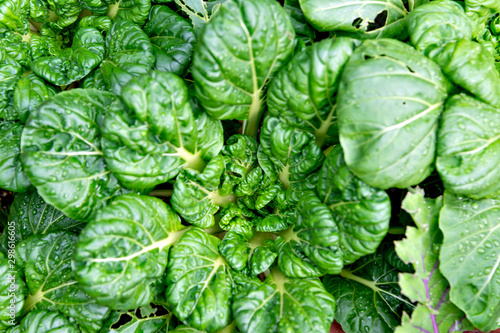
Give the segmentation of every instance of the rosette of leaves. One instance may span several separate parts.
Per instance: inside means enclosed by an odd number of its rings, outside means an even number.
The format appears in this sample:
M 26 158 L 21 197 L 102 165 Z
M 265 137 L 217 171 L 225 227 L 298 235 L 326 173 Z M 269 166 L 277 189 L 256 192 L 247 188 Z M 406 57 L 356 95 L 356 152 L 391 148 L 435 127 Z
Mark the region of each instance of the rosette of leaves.
M 343 74 L 339 93 L 337 113 L 339 122 L 340 142 L 344 151 L 346 163 L 354 174 L 369 185 L 383 189 L 394 187 L 402 188 L 420 183 L 432 172 L 435 156 L 438 119 L 443 109 L 450 85 L 443 75 L 439 66 L 419 53 L 412 47 L 396 40 L 380 39 L 375 41 L 365 41 L 354 52 L 347 64 Z
M 61 333 L 80 333 L 78 326 L 73 322 L 71 322 L 68 318 L 56 311 L 51 311 L 43 309 L 41 310 L 35 310 L 28 313 L 22 320 L 20 324 L 14 327 L 7 329 L 6 333 L 50 333 L 54 332 Z
M 497 167 L 499 162 L 497 153 L 500 146 L 500 134 L 495 123 L 500 122 L 500 110 L 469 96 L 462 94 L 454 96 L 447 101 L 442 117 L 438 137 L 438 145 L 436 165 L 438 171 L 446 189 L 458 195 L 465 195 L 477 199 L 499 196 L 500 192 L 500 174 Z
M 244 187 L 248 190 L 252 177 L 248 177 L 257 165 L 257 153 L 258 143 L 251 137 L 237 134 L 228 139 L 220 154 L 210 161 L 202 172 L 189 169 L 182 171 L 176 181 L 171 201 L 173 208 L 185 219 L 196 226 L 205 228 L 214 225 L 214 215 L 219 209 L 237 201 L 237 195 L 243 195 Z M 238 192 L 234 190 L 240 183 L 244 183 Z
M 439 250 L 443 241 L 443 235 L 438 226 L 439 213 L 443 205 L 442 196 L 435 199 L 425 198 L 423 190 L 417 189 L 408 193 L 403 201 L 403 209 L 410 214 L 415 222 L 416 227 L 407 227 L 406 232 L 406 238 L 396 243 L 396 252 L 403 261 L 411 263 L 415 270 L 414 274 L 408 273 L 402 273 L 399 277 L 399 283 L 402 293 L 418 304 L 411 315 L 403 314 L 401 326 L 396 327 L 395 333 L 412 332 L 453 332 L 473 329 L 462 311 L 457 308 L 450 300 L 450 287 L 448 282 L 441 273 L 439 269 Z
M 353 39 L 340 37 L 332 39 L 325 39 L 308 47 L 293 57 L 291 61 L 279 71 L 275 78 L 271 81 L 267 96 L 267 103 L 269 114 L 292 126 L 314 134 L 317 144 L 321 147 L 338 143 L 338 132 L 336 112 L 336 95 L 339 85 L 343 69 L 357 44 Z
M 320 167 L 324 159 L 324 155 L 319 147 L 316 143 L 316 139 L 312 134 L 298 129 L 284 123 L 277 118 L 269 116 L 265 118 L 261 128 L 260 140 L 262 149 L 270 163 L 268 164 L 259 157 L 259 163 L 269 165 L 270 169 L 263 165 L 265 171 L 271 173 L 270 178 L 273 179 L 278 178 L 285 190 L 291 188 L 303 181 Z
M 278 2 L 270 0 L 228 0 L 223 3 L 215 17 L 206 25 L 197 45 L 194 55 L 192 72 L 196 89 L 196 95 L 204 109 L 211 115 L 217 119 L 230 119 L 245 120 L 243 133 L 256 138 L 262 111 L 263 95 L 268 82 L 287 61 L 293 50 L 294 31 L 288 16 Z
M 257 232 L 248 237 L 242 233 L 234 231 L 227 232 L 219 245 L 219 252 L 234 270 L 251 276 L 255 276 L 268 270 L 274 262 L 278 255 L 274 240 L 271 233 L 267 233 Z
M 325 289 L 319 279 L 289 279 L 275 267 L 271 269 L 271 274 L 262 282 L 258 281 L 247 283 L 237 290 L 232 308 L 236 325 L 241 332 L 313 332 L 322 333 L 327 332 L 333 320 L 335 311 L 335 300 Z
M 124 186 L 131 189 L 146 189 L 167 181 L 177 175 L 181 168 L 189 168 L 201 172 L 205 167 L 207 162 L 218 154 L 223 144 L 223 133 L 221 123 L 202 112 L 194 113 L 189 102 L 188 90 L 182 79 L 174 74 L 154 71 L 131 80 L 122 90 L 122 99 L 127 107 L 118 101 L 108 109 L 102 128 L 103 138 L 102 143 L 104 156 L 107 166 Z
M 39 194 L 46 202 L 62 212 L 69 217 L 81 221 L 87 220 L 111 197 L 118 194 L 123 190 L 116 179 L 105 166 L 101 145 L 101 135 L 99 126 L 104 116 L 104 110 L 118 98 L 114 94 L 90 89 L 73 89 L 66 92 L 59 93 L 43 103 L 31 114 L 22 133 L 21 146 L 21 160 L 25 171 L 32 184 L 36 187 Z
M 500 224 L 498 217 L 500 202 L 497 197 L 490 199 L 475 200 L 445 192 L 443 204 L 439 218 L 439 226 L 443 234 L 443 240 L 439 255 L 440 264 L 439 269 L 450 285 L 449 296 L 452 302 L 465 313 L 472 325 L 482 331 L 491 331 L 499 328 L 498 318 L 500 318 L 500 284 L 497 282 L 500 278 L 498 249 L 500 245 Z
M 81 233 L 77 242 L 73 262 L 73 269 L 81 288 L 99 302 L 117 310 L 128 310 L 148 305 L 158 293 L 162 292 L 164 288 L 164 274 L 168 259 L 170 247 L 177 242 L 187 229 L 183 227 L 177 214 L 167 205 L 157 198 L 132 194 L 116 196 L 110 204 L 98 212 L 94 220 L 87 224 Z
M 406 20 L 409 11 L 411 11 L 420 4 L 427 2 L 426 0 L 414 0 L 406 2 L 401 0 L 386 0 L 366 3 L 362 1 L 346 0 L 299 0 L 301 8 L 309 22 L 317 29 L 321 31 L 332 31 L 339 35 L 346 35 L 361 39 L 374 38 L 397 38 L 403 40 L 406 36 Z
M 109 33 L 106 38 L 106 54 L 100 68 L 104 80 L 109 90 L 119 95 L 122 87 L 135 76 L 147 73 L 153 68 L 155 61 L 155 57 L 153 51 L 153 47 L 146 33 L 136 24 L 127 20 L 119 20 L 114 22 Z
M 193 29 L 190 23 L 172 10 L 165 6 L 157 5 L 152 7 L 150 14 L 148 23 L 143 28 L 144 32 L 148 35 L 153 46 L 153 52 L 156 59 L 154 68 L 164 72 L 171 72 L 178 75 L 183 75 L 191 61 L 192 55 L 196 41 Z
M 388 231 L 390 218 L 391 206 L 388 195 L 383 191 L 370 187 L 351 173 L 345 163 L 340 146 L 336 146 L 329 154 L 320 171 L 316 193 L 309 191 L 303 193 L 296 210 L 295 222 L 293 227 L 282 233 L 276 242 L 279 250 L 278 265 L 284 274 L 291 277 L 315 277 L 327 274 L 336 274 L 340 273 L 344 265 L 352 263 L 361 257 L 375 252 Z
M 379 332 L 392 333 L 400 323 L 404 311 L 409 312 L 413 311 L 413 304 L 404 297 L 398 284 L 398 275 L 400 271 L 384 259 L 384 253 L 385 247 L 381 247 L 376 253 L 363 257 L 350 266 L 346 266 L 339 275 L 329 275 L 322 279 L 325 289 L 332 294 L 337 303 L 335 319 L 346 333 L 355 333 L 364 332 L 371 333 Z
M 0 253 L 0 329 L 4 330 L 14 325 L 14 323 L 22 316 L 25 299 L 27 294 L 26 285 L 21 274 L 11 267 L 13 262 Z M 14 253 L 14 249 L 11 249 L 10 254 Z
M 99 332 L 102 327 L 104 321 L 109 315 L 109 308 L 99 304 L 82 290 L 74 277 L 71 264 L 75 243 L 78 237 L 73 233 L 61 231 L 39 235 L 33 235 L 16 246 L 16 264 L 22 272 L 26 280 L 28 295 L 25 301 L 24 309 L 26 313 L 38 309 L 45 309 L 58 311 L 76 322 L 83 333 Z
M 65 86 L 86 76 L 93 69 L 99 65 L 103 59 L 105 54 L 105 40 L 99 30 L 89 27 L 85 27 L 80 29 L 74 34 L 70 48 L 65 48 L 61 45 L 55 32 L 46 28 L 42 28 L 41 36 L 33 35 L 29 45 L 35 44 L 37 47 L 36 57 L 30 63 L 30 67 L 33 72 L 47 81 L 60 86 Z M 48 47 L 39 47 L 44 43 L 48 44 Z

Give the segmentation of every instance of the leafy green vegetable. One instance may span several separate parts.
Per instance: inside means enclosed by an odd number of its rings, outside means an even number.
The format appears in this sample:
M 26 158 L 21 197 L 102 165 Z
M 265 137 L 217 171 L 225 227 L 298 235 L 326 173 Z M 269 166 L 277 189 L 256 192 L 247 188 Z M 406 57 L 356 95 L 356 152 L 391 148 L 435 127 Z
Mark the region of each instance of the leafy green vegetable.
M 175 177 L 182 167 L 190 168 L 200 171 L 204 168 L 206 161 L 217 155 L 223 146 L 222 125 L 204 113 L 194 114 L 189 103 L 188 91 L 183 81 L 174 74 L 155 71 L 149 74 L 133 79 L 122 88 L 123 99 L 129 110 L 120 102 L 113 104 L 109 109 L 103 123 L 103 151 L 105 160 L 109 169 L 125 187 L 133 189 L 144 189 L 149 188 Z
M 157 70 L 174 73 L 181 76 L 186 70 L 190 62 L 196 41 L 193 29 L 189 22 L 188 22 L 169 8 L 164 6 L 157 5 L 152 7 L 149 22 L 143 27 L 144 32 L 148 35 L 153 46 L 153 51 L 156 61 L 154 66 Z
M 272 268 L 271 273 L 263 283 L 258 282 L 247 284 L 236 293 L 233 305 L 233 310 L 237 327 L 243 332 L 327 332 L 333 319 L 335 310 L 335 301 L 332 297 L 324 288 L 318 279 L 290 279 L 283 275 L 277 268 Z
M 401 274 L 399 283 L 403 294 L 418 304 L 411 317 L 405 314 L 402 319 L 402 325 L 396 329 L 395 333 L 412 332 L 454 332 L 472 328 L 469 322 L 463 319 L 464 315 L 451 301 L 449 297 L 450 288 L 447 281 L 439 270 L 439 250 L 443 240 L 443 235 L 438 227 L 439 213 L 443 205 L 441 197 L 434 199 L 425 198 L 423 191 L 418 189 L 413 193 L 408 193 L 403 202 L 403 207 L 412 217 L 418 227 L 408 227 L 406 231 L 406 239 L 396 243 L 396 251 L 401 259 L 412 264 L 415 270 L 415 274 L 405 273 Z
M 180 7 L 181 10 L 189 16 L 195 32 L 197 36 L 200 36 L 205 26 L 210 20 L 213 15 L 215 15 L 220 8 L 221 3 L 226 0 L 218 0 L 212 1 L 208 0 L 175 0 L 176 4 Z
M 406 18 L 408 14 L 407 9 L 404 2 L 400 0 L 387 0 L 368 2 L 364 1 L 344 0 L 299 0 L 302 9 L 306 17 L 317 30 L 324 31 L 333 31 L 359 38 L 372 38 L 393 37 L 401 39 L 405 39 Z M 421 1 L 408 1 L 412 4 Z
M 125 20 L 119 20 L 114 23 L 106 39 L 106 55 L 101 65 L 101 72 L 104 80 L 111 91 L 117 94 L 119 94 L 123 86 L 135 76 L 149 72 L 153 68 L 155 61 L 155 57 L 153 52 L 153 48 L 147 34 L 142 31 L 140 27 L 132 22 Z
M 38 194 L 33 187 L 25 193 L 20 193 L 16 195 L 10 209 L 9 216 L 9 220 L 15 231 L 13 237 L 3 239 L 5 246 L 8 247 L 10 243 L 17 244 L 33 235 L 39 235 L 62 230 L 78 233 L 83 227 L 84 223 L 67 217 L 59 211 L 45 202 Z
M 21 142 L 21 159 L 25 172 L 30 180 L 37 188 L 38 192 L 47 203 L 62 211 L 66 216 L 83 221 L 87 220 L 99 207 L 103 206 L 107 199 L 119 193 L 121 187 L 114 176 L 106 169 L 101 149 L 99 123 L 101 123 L 105 108 L 117 98 L 113 94 L 90 89 L 75 89 L 55 95 L 45 102 L 34 112 L 30 116 L 23 131 Z
M 34 309 L 41 309 L 56 310 L 71 318 L 77 322 L 82 332 L 99 332 L 103 325 L 103 321 L 109 314 L 109 310 L 106 306 L 98 305 L 94 299 L 82 291 L 74 277 L 71 266 L 74 244 L 77 238 L 75 234 L 63 231 L 31 236 L 16 246 L 16 263 L 23 272 L 29 294 L 25 300 L 24 311 L 28 312 Z
M 326 290 L 330 292 L 336 300 L 337 304 L 335 319 L 339 322 L 346 333 L 365 332 L 393 332 L 398 325 L 403 311 L 412 309 L 412 304 L 404 298 L 398 285 L 398 270 L 385 261 L 383 253 L 379 252 L 362 258 L 349 267 L 344 269 L 339 276 L 329 275 L 322 280 Z
M 168 303 L 173 306 L 173 313 L 182 321 L 199 330 L 213 331 L 224 328 L 231 322 L 231 300 L 233 296 L 233 283 L 230 270 L 224 259 L 219 255 L 218 250 L 219 239 L 206 233 L 199 229 L 191 229 L 185 233 L 179 241 L 172 249 L 168 263 L 166 283 L 167 287 L 166 294 Z
M 381 39 L 374 41 L 366 41 L 356 49 L 345 68 L 340 87 L 337 112 L 339 123 L 340 142 L 344 150 L 346 163 L 353 173 L 369 185 L 384 189 L 395 187 L 403 188 L 420 183 L 431 173 L 435 156 L 437 127 L 439 118 L 450 86 L 437 65 L 404 43 L 388 39 Z
M 498 281 L 500 277 L 500 258 L 498 251 L 500 244 L 500 224 L 498 218 L 499 200 L 492 199 L 475 200 L 456 196 L 445 191 L 444 203 L 439 220 L 439 226 L 443 234 L 443 242 L 439 256 L 441 272 L 450 283 L 450 298 L 453 303 L 466 313 L 467 318 L 474 326 L 483 331 L 495 330 L 500 327 L 498 320 L 500 316 L 500 285 Z
M 158 284 L 164 285 L 163 276 L 167 263 L 170 248 L 185 232 L 176 213 L 168 206 L 159 199 L 150 197 L 131 194 L 125 194 L 117 197 L 106 207 L 98 212 L 94 220 L 87 225 L 79 236 L 73 260 L 73 269 L 81 288 L 99 302 L 113 309 L 128 310 L 148 305 L 153 299 Z M 159 293 L 164 289 L 160 288 Z
M 446 189 L 454 193 L 478 199 L 488 197 L 496 197 L 500 192 L 500 175 L 497 171 L 497 155 L 500 135 L 495 124 L 500 121 L 500 110 L 466 95 L 455 95 L 447 103 L 441 119 L 440 129 L 438 135 L 438 148 L 436 166 Z
M 29 188 L 31 184 L 25 173 L 21 164 L 20 155 L 20 147 L 21 135 L 23 131 L 23 127 L 20 123 L 6 121 L 0 123 L 0 187 L 15 192 L 24 192 Z
M 279 72 L 270 84 L 267 99 L 269 114 L 292 126 L 313 133 L 316 138 L 316 143 L 320 146 L 338 143 L 338 133 L 336 111 L 336 95 L 339 85 L 343 68 L 351 55 L 356 45 L 355 41 L 348 38 L 327 39 L 308 47 L 297 55 L 283 68 Z
M 30 67 L 33 72 L 47 81 L 60 86 L 67 85 L 84 77 L 102 61 L 105 53 L 105 40 L 101 33 L 95 28 L 80 28 L 74 36 L 71 49 L 63 50 L 62 49 L 52 50 L 47 54 L 37 55 L 37 58 L 30 62 Z M 57 38 L 50 35 L 44 38 Z M 56 54 L 52 54 L 55 50 Z
M 275 0 L 227 0 L 219 11 L 217 16 L 207 24 L 195 51 L 192 72 L 195 82 L 196 92 L 201 104 L 208 113 L 217 119 L 232 119 L 245 120 L 244 134 L 256 137 L 261 115 L 263 93 L 268 82 L 285 63 L 291 55 L 294 36 L 294 30 L 286 13 Z
M 56 311 L 40 310 L 34 310 L 26 315 L 23 319 L 20 325 L 8 329 L 5 333 L 76 333 L 80 332 L 76 325 L 63 315 Z

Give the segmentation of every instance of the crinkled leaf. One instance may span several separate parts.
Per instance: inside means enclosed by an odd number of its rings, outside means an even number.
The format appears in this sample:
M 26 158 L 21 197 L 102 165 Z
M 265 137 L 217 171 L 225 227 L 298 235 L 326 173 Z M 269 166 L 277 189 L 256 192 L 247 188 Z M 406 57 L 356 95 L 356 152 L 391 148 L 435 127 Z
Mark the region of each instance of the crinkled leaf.
M 147 305 L 153 300 L 156 284 L 163 283 L 163 276 L 167 263 L 170 248 L 180 237 L 184 232 L 178 216 L 171 208 L 159 199 L 151 197 L 131 194 L 125 194 L 117 197 L 96 215 L 95 219 L 87 225 L 80 235 L 76 247 L 73 264 L 73 269 L 82 289 L 97 300 L 100 304 L 105 304 L 113 309 L 127 310 Z
M 107 15 L 113 19 L 117 20 L 127 20 L 141 26 L 145 24 L 151 9 L 151 0 L 110 0 L 103 0 L 105 3 L 108 2 L 114 3 L 108 9 Z
M 0 188 L 15 192 L 24 192 L 32 185 L 25 173 L 21 164 L 20 153 L 20 148 L 21 136 L 24 126 L 18 122 L 3 121 L 5 122 L 0 122 Z
M 362 256 L 373 253 L 379 246 L 388 231 L 391 214 L 391 203 L 388 195 L 384 191 L 371 187 L 353 175 L 345 163 L 344 155 L 339 144 L 329 154 L 320 170 L 317 191 L 319 198 L 331 211 L 334 219 L 340 231 L 340 244 L 343 254 L 343 259 L 347 265 L 352 263 Z
M 28 67 L 28 62 L 30 61 L 29 52 L 29 43 L 26 41 L 31 37 L 21 35 L 18 33 L 11 31 L 0 31 L 0 46 L 6 53 L 10 58 L 16 61 L 24 67 Z M 9 1 L 4 1 L 0 6 L 0 11 L 3 4 L 9 3 Z M 22 3 L 24 1 L 18 1 L 18 3 Z
M 153 50 L 156 60 L 154 67 L 158 70 L 166 72 L 171 72 L 180 75 L 184 74 L 190 62 L 196 41 L 193 29 L 190 23 L 169 8 L 165 6 L 156 5 L 151 9 L 149 22 L 144 26 L 144 32 L 148 35 L 153 46 Z
M 439 226 L 444 236 L 439 258 L 441 272 L 450 283 L 450 298 L 453 303 L 465 312 L 466 316 L 475 327 L 483 331 L 488 331 L 500 328 L 500 283 L 500 256 L 498 250 L 500 246 L 500 222 L 498 218 L 500 203 L 497 199 L 491 199 L 475 200 L 463 197 L 458 197 L 445 191 L 444 200 L 444 205 L 439 218 Z
M 23 132 L 21 143 L 21 159 L 25 171 L 29 179 L 37 188 L 38 192 L 46 202 L 60 210 L 67 216 L 84 222 L 93 215 L 108 199 L 122 190 L 115 177 L 106 169 L 101 148 L 101 139 L 99 125 L 106 109 L 117 97 L 113 94 L 90 89 L 74 89 L 53 96 L 30 115 Z
M 129 110 L 120 103 L 114 105 L 109 109 L 103 124 L 103 151 L 108 167 L 125 187 L 140 189 L 149 188 L 173 178 L 184 167 L 202 171 L 206 162 L 219 153 L 223 144 L 222 124 L 204 113 L 193 113 L 188 98 L 188 92 L 183 80 L 174 74 L 155 71 L 131 80 L 122 88 L 123 99 Z
M 266 117 L 262 126 L 260 140 L 263 151 L 274 165 L 274 170 L 285 189 L 289 188 L 294 183 L 300 182 L 320 167 L 324 159 L 324 155 L 318 145 L 316 144 L 314 135 L 292 127 L 282 122 L 278 118 L 270 117 Z
M 168 303 L 172 305 L 175 316 L 188 325 L 200 330 L 214 331 L 225 327 L 232 321 L 231 306 L 233 295 L 233 284 L 229 267 L 223 257 L 219 255 L 218 248 L 220 241 L 217 237 L 206 234 L 203 230 L 194 228 L 186 232 L 179 241 L 172 249 L 170 254 L 167 271 L 167 287 L 166 294 Z
M 446 189 L 456 194 L 463 195 L 478 199 L 488 197 L 494 197 L 500 194 L 500 171 L 498 167 L 500 160 L 498 153 L 500 146 L 500 132 L 495 124 L 500 122 L 500 110 L 464 94 L 454 96 L 447 101 L 441 120 L 438 136 L 438 147 L 436 165 L 438 171 Z
M 335 319 L 346 333 L 355 333 L 364 332 L 371 333 L 392 332 L 400 324 L 402 312 L 411 310 L 414 306 L 402 296 L 398 281 L 398 271 L 384 260 L 382 253 L 378 252 L 371 255 L 365 256 L 349 267 L 344 269 L 339 276 L 329 275 L 322 280 L 326 290 L 330 292 L 337 301 L 337 308 Z
M 16 85 L 22 73 L 22 68 L 20 64 L 8 56 L 6 52 L 2 49 L 0 49 L 0 119 L 11 120 L 17 120 L 18 118 L 17 112 L 13 108 L 13 96 Z
M 80 85 L 82 88 L 91 89 L 95 89 L 103 91 L 109 90 L 108 89 L 106 82 L 105 82 L 101 71 L 99 67 L 89 73 L 84 79 L 80 81 Z
M 214 215 L 220 208 L 236 200 L 236 198 L 233 194 L 221 195 L 219 187 L 222 174 L 224 171 L 224 162 L 221 156 L 217 156 L 209 162 L 205 168 L 201 173 L 191 169 L 182 170 L 176 180 L 171 200 L 172 207 L 186 220 L 195 226 L 207 228 L 215 224 Z
M 445 74 L 457 85 L 462 87 L 476 96 L 480 99 L 496 107 L 500 107 L 500 74 L 496 69 L 494 57 L 484 46 L 479 43 L 464 39 L 451 42 L 429 54 L 429 57 L 437 63 Z
M 267 98 L 267 104 L 270 115 L 277 117 L 291 126 L 300 128 L 315 135 L 318 146 L 338 144 L 338 134 L 337 119 L 335 111 L 336 107 L 336 95 L 339 85 L 343 68 L 351 55 L 356 45 L 355 41 L 348 38 L 341 37 L 332 39 L 327 39 L 309 46 L 305 50 L 294 56 L 287 66 L 281 69 L 270 85 Z
M 439 270 L 439 250 L 442 244 L 443 236 L 438 225 L 439 213 L 442 206 L 442 197 L 435 199 L 425 198 L 423 191 L 417 189 L 414 193 L 408 193 L 403 201 L 403 207 L 412 217 L 417 227 L 407 227 L 406 232 L 406 239 L 396 242 L 396 250 L 399 256 L 404 262 L 411 263 L 415 270 L 415 274 L 403 273 L 399 274 L 399 283 L 402 293 L 418 304 L 411 317 L 404 315 L 402 321 L 402 325 L 397 328 L 395 332 L 399 333 L 410 332 L 431 332 L 435 333 L 444 332 L 457 332 L 472 328 L 466 319 L 464 321 L 464 313 L 455 306 L 449 298 L 449 284 Z
M 25 301 L 24 311 L 26 312 L 37 309 L 57 310 L 78 323 L 83 333 L 99 332 L 102 327 L 104 319 L 109 315 L 109 308 L 99 304 L 82 290 L 75 279 L 71 266 L 71 260 L 73 255 L 74 245 L 78 237 L 73 233 L 62 231 L 32 236 L 20 243 L 16 248 L 16 263 L 23 272 L 29 294 Z
M 231 119 L 246 120 L 244 133 L 256 138 L 262 106 L 262 96 L 268 82 L 288 59 L 293 49 L 294 30 L 287 15 L 278 2 L 271 0 L 227 0 L 221 7 L 217 16 L 207 24 L 195 51 L 192 70 L 198 99 L 206 111 L 217 119 Z
M 457 2 L 445 0 L 438 0 L 423 5 L 417 8 L 409 14 L 407 21 L 411 44 L 418 50 L 426 55 L 436 48 L 441 47 L 446 43 L 462 39 L 466 39 L 470 40 L 472 36 L 470 21 L 465 14 L 461 5 Z
M 149 72 L 153 68 L 155 61 L 155 57 L 153 53 L 153 47 L 148 37 L 138 25 L 126 20 L 121 20 L 114 23 L 106 39 L 106 46 L 107 54 L 101 65 L 101 70 L 103 78 L 110 90 L 119 95 L 122 87 L 135 76 Z
M 9 220 L 14 226 L 14 236 L 10 240 L 4 239 L 6 247 L 10 243 L 16 244 L 28 238 L 33 235 L 39 235 L 51 232 L 60 231 L 68 231 L 78 233 L 84 227 L 84 223 L 67 217 L 61 212 L 45 202 L 41 196 L 37 193 L 36 189 L 32 188 L 25 193 L 16 194 L 13 202 L 10 207 Z
M 236 293 L 233 305 L 233 311 L 237 327 L 243 333 L 263 332 L 301 332 L 322 333 L 327 332 L 334 318 L 335 306 L 335 300 L 324 288 L 319 279 L 288 279 L 276 268 L 272 268 L 271 273 L 263 283 L 250 284 L 242 288 Z
M 0 28 L 17 32 L 21 34 L 26 34 L 29 30 L 29 24 L 28 17 L 30 0 L 5 0 L 0 3 Z
M 21 123 L 25 123 L 28 117 L 41 103 L 58 92 L 51 86 L 45 83 L 44 80 L 32 73 L 30 73 L 22 76 L 19 80 L 14 90 L 13 101 L 13 108 Z
M 408 14 L 404 1 L 400 0 L 365 1 L 351 0 L 299 0 L 300 4 L 305 16 L 316 29 L 323 31 L 333 31 L 359 38 L 375 38 L 390 37 L 402 39 L 406 38 L 406 25 L 405 21 Z
M 37 75 L 58 86 L 67 85 L 84 77 L 93 69 L 101 63 L 105 53 L 105 40 L 101 33 L 95 28 L 82 28 L 75 33 L 71 49 L 62 51 L 60 55 L 52 56 L 48 55 L 39 57 L 30 63 L 30 67 Z
M 410 46 L 395 40 L 382 39 L 374 41 L 366 41 L 354 51 L 344 71 L 340 88 L 337 112 L 339 123 L 340 142 L 344 151 L 346 163 L 354 174 L 369 185 L 384 189 L 395 187 L 403 188 L 420 183 L 431 173 L 434 161 L 438 120 L 448 93 L 448 84 L 439 67 Z
M 23 319 L 20 324 L 7 330 L 6 333 L 80 333 L 80 331 L 75 323 L 71 322 L 68 318 L 56 311 L 40 310 L 35 310 L 28 313 Z

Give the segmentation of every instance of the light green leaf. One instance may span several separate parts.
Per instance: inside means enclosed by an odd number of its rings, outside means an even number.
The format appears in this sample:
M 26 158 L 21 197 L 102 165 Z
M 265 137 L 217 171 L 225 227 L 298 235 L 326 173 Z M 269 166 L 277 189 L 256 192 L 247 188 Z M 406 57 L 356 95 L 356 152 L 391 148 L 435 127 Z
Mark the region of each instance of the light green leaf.
M 436 199 L 425 198 L 423 191 L 417 188 L 413 193 L 409 192 L 403 201 L 403 209 L 411 215 L 417 227 L 407 227 L 406 232 L 406 238 L 395 243 L 396 251 L 399 256 L 404 262 L 412 264 L 415 270 L 415 274 L 403 273 L 399 274 L 399 283 L 402 293 L 418 304 L 411 317 L 404 315 L 402 319 L 402 325 L 396 328 L 396 333 L 441 332 L 461 332 L 467 329 L 472 329 L 471 324 L 464 318 L 465 314 L 453 304 L 449 297 L 449 284 L 439 270 L 439 250 L 442 244 L 443 236 L 438 226 L 439 214 L 443 204 L 441 196 Z
M 435 155 L 438 122 L 448 91 L 448 83 L 437 65 L 406 44 L 395 40 L 381 39 L 374 41 L 366 41 L 354 51 L 344 71 L 337 101 L 337 112 L 339 123 L 340 142 L 343 148 L 347 165 L 354 174 L 370 186 L 386 189 L 392 187 L 403 188 L 420 183 L 432 172 Z
M 475 200 L 463 197 L 458 197 L 445 191 L 444 204 L 439 220 L 439 226 L 444 236 L 440 254 L 440 270 L 450 284 L 450 298 L 453 303 L 465 312 L 468 320 L 477 328 L 483 331 L 488 331 L 500 328 L 500 282 L 500 256 L 498 250 L 500 246 L 500 222 L 498 218 L 500 207 L 500 201 L 496 199 Z

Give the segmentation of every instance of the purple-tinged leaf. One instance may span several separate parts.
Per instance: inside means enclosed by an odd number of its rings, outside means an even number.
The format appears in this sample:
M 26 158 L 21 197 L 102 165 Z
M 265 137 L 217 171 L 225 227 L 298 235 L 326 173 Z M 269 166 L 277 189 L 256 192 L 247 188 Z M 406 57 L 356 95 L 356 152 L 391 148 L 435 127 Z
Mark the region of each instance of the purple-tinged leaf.
M 406 239 L 396 242 L 396 251 L 398 255 L 404 262 L 412 264 L 415 270 L 415 274 L 403 273 L 399 275 L 399 282 L 402 292 L 413 301 L 419 303 L 410 318 L 406 313 L 402 318 L 402 325 L 397 328 L 395 332 L 400 333 L 418 332 L 425 333 L 460 332 L 471 328 L 470 323 L 462 318 L 466 316 L 449 300 L 449 284 L 439 270 L 439 253 L 443 237 L 438 225 L 439 214 L 443 203 L 442 197 L 435 199 L 425 198 L 423 190 L 418 189 L 408 194 L 403 202 L 403 209 L 411 215 L 417 227 L 408 227 L 406 231 Z

